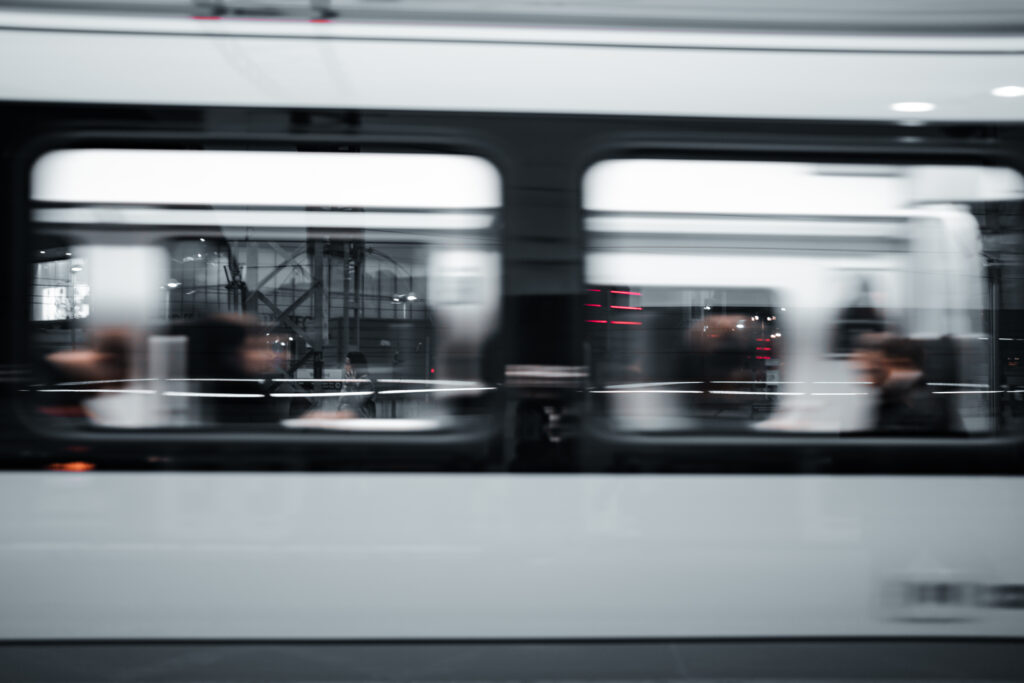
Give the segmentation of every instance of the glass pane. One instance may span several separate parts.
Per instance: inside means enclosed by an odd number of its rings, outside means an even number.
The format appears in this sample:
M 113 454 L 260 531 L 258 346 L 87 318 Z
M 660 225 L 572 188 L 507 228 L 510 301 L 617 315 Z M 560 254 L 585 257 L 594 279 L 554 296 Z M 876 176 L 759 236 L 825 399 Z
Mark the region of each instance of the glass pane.
M 500 260 L 495 247 L 494 224 L 499 207 L 500 177 L 483 159 L 455 155 L 98 149 L 57 151 L 45 155 L 34 167 L 32 192 L 35 224 L 33 312 L 39 381 L 34 387 L 41 414 L 68 426 L 123 428 L 248 426 L 351 431 L 414 431 L 446 427 L 487 409 L 495 379 L 483 376 L 483 353 L 499 319 Z
M 977 166 L 916 166 L 647 159 L 605 161 L 591 168 L 583 185 L 588 239 L 584 315 L 592 367 L 591 403 L 594 413 L 621 431 L 802 432 L 845 434 L 990 434 L 1017 422 L 1023 388 L 1018 379 L 1021 295 L 1019 207 L 1024 181 L 1014 170 Z

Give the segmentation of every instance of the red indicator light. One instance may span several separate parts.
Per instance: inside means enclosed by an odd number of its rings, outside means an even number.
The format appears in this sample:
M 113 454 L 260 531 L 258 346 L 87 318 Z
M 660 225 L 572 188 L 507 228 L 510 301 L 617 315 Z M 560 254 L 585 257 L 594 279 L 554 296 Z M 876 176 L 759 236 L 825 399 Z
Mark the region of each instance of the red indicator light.
M 763 342 L 768 342 L 771 340 L 762 338 L 758 338 L 754 341 Z
M 606 323 L 609 321 L 605 320 L 588 320 L 585 322 L 592 323 Z
M 615 290 L 609 290 L 610 293 L 614 294 L 618 294 L 636 296 L 642 296 L 642 293 L 632 292 L 633 291 Z
M 639 311 L 644 309 L 642 307 L 626 306 L 611 305 L 610 308 L 614 309 L 629 310 L 634 310 Z
M 755 347 L 755 350 L 762 351 L 771 351 L 771 348 L 769 347 Z
M 435 369 L 434 368 L 430 368 L 430 373 L 433 374 L 435 373 Z
M 611 321 L 611 324 L 622 325 L 642 325 L 642 323 L 641 322 L 619 321 Z
M 769 356 L 755 356 L 755 359 L 762 360 L 769 360 L 772 358 Z
M 587 289 L 587 291 L 592 292 L 600 292 L 603 290 L 599 289 Z
M 48 465 L 48 469 L 58 471 L 81 472 L 93 470 L 96 466 L 92 463 L 79 461 L 72 461 L 74 462 L 52 463 Z
M 586 303 L 585 306 L 590 307 L 603 307 L 599 304 Z

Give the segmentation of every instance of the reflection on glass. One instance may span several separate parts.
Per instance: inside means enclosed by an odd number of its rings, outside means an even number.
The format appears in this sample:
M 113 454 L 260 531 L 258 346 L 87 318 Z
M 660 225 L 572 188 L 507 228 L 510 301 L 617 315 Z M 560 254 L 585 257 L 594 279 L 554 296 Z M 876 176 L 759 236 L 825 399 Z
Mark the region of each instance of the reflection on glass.
M 35 348 L 39 351 L 38 410 L 67 424 L 113 428 L 247 426 L 350 430 L 417 430 L 441 427 L 452 419 L 486 410 L 491 388 L 481 373 L 483 350 L 498 321 L 500 267 L 491 232 L 499 194 L 493 169 L 479 159 L 433 155 L 331 154 L 113 150 L 73 150 L 42 158 L 34 175 L 36 231 L 34 301 Z M 216 193 L 193 175 L 211 174 L 210 166 L 248 178 L 249 185 L 234 176 Z M 92 183 L 97 172 L 123 176 L 124 185 Z M 402 181 L 421 180 L 408 192 Z
M 590 395 L 593 409 L 617 430 L 665 432 L 750 430 L 858 434 L 954 435 L 991 432 L 1015 417 L 1011 408 L 1024 388 L 1009 382 L 1011 365 L 998 360 L 1000 342 L 1015 339 L 1006 330 L 1019 324 L 1014 314 L 1024 303 L 1020 288 L 1006 281 L 1024 242 L 1019 227 L 994 229 L 983 218 L 1021 200 L 1024 179 L 1008 169 L 953 166 L 867 166 L 803 163 L 618 160 L 597 164 L 583 182 L 588 238 L 583 318 L 590 351 L 593 385 Z

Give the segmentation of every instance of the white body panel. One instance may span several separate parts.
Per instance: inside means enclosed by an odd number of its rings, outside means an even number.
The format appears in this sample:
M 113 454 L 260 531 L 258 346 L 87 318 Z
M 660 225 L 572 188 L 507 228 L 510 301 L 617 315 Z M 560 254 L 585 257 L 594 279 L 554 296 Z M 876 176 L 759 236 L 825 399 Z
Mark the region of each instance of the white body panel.
M 867 39 L 752 38 L 709 34 L 597 31 L 572 32 L 561 29 L 435 29 L 386 25 L 348 28 L 306 23 L 161 19 L 124 21 L 0 12 L 0 63 L 25 66 L 0 70 L 0 100 L 126 104 L 559 113 L 835 120 L 1018 120 L 1024 117 L 1024 99 L 993 97 L 994 88 L 1018 84 L 1024 65 L 1018 39 L 958 40 L 881 38 Z M 892 104 L 909 101 L 935 104 L 932 111 L 909 114 L 893 112 Z
M 6 474 L 0 480 L 0 582 L 6 590 L 0 638 L 478 638 L 776 636 L 1019 636 L 1024 628 L 1024 611 L 967 606 L 916 619 L 885 600 L 888 582 L 909 579 L 1006 584 L 1024 582 L 1024 547 L 1017 540 L 1024 521 L 1024 481 L 1004 478 L 758 476 L 420 475 L 294 473 L 212 474 Z

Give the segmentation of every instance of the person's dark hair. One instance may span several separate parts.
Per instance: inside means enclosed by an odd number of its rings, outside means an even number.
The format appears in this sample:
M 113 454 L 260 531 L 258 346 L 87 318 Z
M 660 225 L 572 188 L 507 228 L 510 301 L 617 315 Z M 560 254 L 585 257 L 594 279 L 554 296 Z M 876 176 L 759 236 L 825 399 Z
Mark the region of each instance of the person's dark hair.
M 354 372 L 358 375 L 367 373 L 367 360 L 365 355 L 358 351 L 351 351 L 346 354 L 346 359 L 352 367 Z
M 228 378 L 245 376 L 240 354 L 246 338 L 247 330 L 244 324 L 234 321 L 214 318 L 180 323 L 172 327 L 172 333 L 185 335 L 188 339 L 188 363 L 190 375 L 194 377 L 224 377 Z
M 924 362 L 924 350 L 921 344 L 914 340 L 900 337 L 894 337 L 883 341 L 881 345 L 881 349 L 885 356 L 890 359 L 905 364 L 907 364 L 919 369 L 923 368 Z

